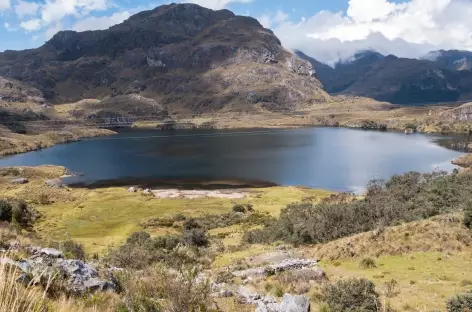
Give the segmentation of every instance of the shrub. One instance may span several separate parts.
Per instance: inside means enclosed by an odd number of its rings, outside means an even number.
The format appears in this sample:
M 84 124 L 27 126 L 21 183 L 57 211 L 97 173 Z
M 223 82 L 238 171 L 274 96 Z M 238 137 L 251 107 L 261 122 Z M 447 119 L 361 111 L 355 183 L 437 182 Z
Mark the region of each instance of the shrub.
M 188 219 L 184 222 L 183 226 L 185 230 L 200 229 L 202 228 L 202 224 L 195 219 L 196 218 L 190 218 L 192 219 Z
M 150 234 L 146 232 L 142 231 L 140 232 L 136 232 L 131 234 L 127 239 L 127 243 L 130 244 L 139 245 L 143 245 L 148 242 L 150 238 Z
M 36 220 L 37 216 L 35 211 L 29 208 L 25 201 L 21 200 L 18 200 L 12 203 L 12 223 L 22 228 L 30 228 L 35 220 Z
M 61 249 L 64 253 L 67 258 L 77 259 L 81 260 L 85 260 L 85 252 L 83 246 L 79 243 L 76 242 L 72 240 L 68 240 L 61 243 Z
M 397 291 L 398 283 L 395 279 L 391 279 L 390 281 L 385 282 L 385 296 L 388 298 L 392 298 L 398 295 L 398 289 Z
M 135 274 L 124 274 L 117 277 L 124 290 L 124 294 L 127 299 L 126 310 L 137 311 L 148 311 L 152 312 L 165 311 L 185 312 L 190 311 L 212 311 L 211 308 L 212 301 L 210 297 L 210 286 L 207 280 L 197 278 L 199 271 L 194 268 L 176 271 L 169 269 L 161 265 L 149 268 L 142 272 Z
M 375 286 L 371 281 L 364 279 L 350 279 L 346 280 L 341 280 L 333 284 L 326 286 L 322 291 L 322 300 L 327 304 L 331 311 L 342 312 L 355 312 L 359 311 L 366 312 L 376 312 L 380 310 L 381 304 L 378 293 L 375 290 Z
M 173 221 L 179 222 L 187 220 L 186 219 L 186 217 L 182 214 L 175 214 L 172 219 L 173 219 Z
M 448 300 L 447 305 L 447 311 L 450 312 L 463 312 L 472 311 L 472 292 L 468 292 L 470 293 L 456 295 L 455 297 Z
M 241 204 L 237 204 L 233 206 L 232 209 L 233 212 L 241 213 L 245 213 L 246 212 L 246 208 L 242 205 Z
M 386 182 L 380 181 L 372 181 L 367 187 L 366 196 L 362 200 L 317 203 L 305 202 L 289 205 L 281 211 L 278 221 L 266 224 L 263 230 L 256 230 L 244 235 L 245 241 L 249 243 L 263 243 L 281 240 L 294 244 L 312 244 L 323 243 L 352 235 L 402 223 L 425 219 L 439 214 L 453 211 L 464 207 L 469 200 L 469 195 L 472 190 L 472 173 L 466 173 L 459 175 L 448 175 L 443 172 L 435 172 L 428 174 L 410 172 L 403 175 L 396 175 Z
M 183 235 L 183 239 L 187 244 L 199 247 L 204 247 L 209 245 L 209 241 L 205 231 L 202 229 L 198 228 L 194 228 L 190 230 L 184 231 Z
M 469 202 L 465 209 L 464 210 L 464 220 L 463 222 L 466 227 L 470 229 L 472 229 L 472 202 Z
M 169 265 L 174 267 L 178 267 L 184 264 L 195 264 L 200 262 L 198 247 L 205 247 L 209 245 L 209 241 L 205 231 L 200 228 L 194 228 L 189 230 L 185 230 L 181 236 L 171 235 L 153 238 L 146 232 L 138 232 L 134 233 L 128 238 L 126 243 L 117 249 L 109 251 L 108 260 L 114 265 L 125 268 L 143 269 L 156 262 L 164 262 Z M 180 248 L 180 247 L 192 246 L 192 248 Z
M 4 199 L 0 199 L 0 221 L 12 222 L 12 205 L 8 201 Z
M 362 259 L 359 264 L 359 267 L 363 269 L 367 269 L 376 268 L 377 266 L 375 260 L 371 258 L 367 257 Z

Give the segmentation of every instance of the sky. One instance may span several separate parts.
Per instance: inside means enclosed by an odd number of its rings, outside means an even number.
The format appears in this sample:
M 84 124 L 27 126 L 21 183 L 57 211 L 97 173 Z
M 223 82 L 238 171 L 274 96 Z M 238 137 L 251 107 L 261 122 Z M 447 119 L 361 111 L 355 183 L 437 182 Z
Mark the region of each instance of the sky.
M 442 49 L 455 49 L 472 50 L 472 0 L 289 0 L 187 0 L 212 9 L 229 9 L 239 15 L 253 16 L 265 27 L 272 29 L 287 49 L 299 50 L 326 63 L 330 64 L 342 59 L 349 59 L 356 51 L 370 49 L 386 54 L 415 58 L 424 56 L 430 51 Z M 79 31 L 105 29 L 126 19 L 131 15 L 170 2 L 163 0 L 0 0 L 0 51 L 33 48 L 39 47 L 60 30 L 74 30 Z

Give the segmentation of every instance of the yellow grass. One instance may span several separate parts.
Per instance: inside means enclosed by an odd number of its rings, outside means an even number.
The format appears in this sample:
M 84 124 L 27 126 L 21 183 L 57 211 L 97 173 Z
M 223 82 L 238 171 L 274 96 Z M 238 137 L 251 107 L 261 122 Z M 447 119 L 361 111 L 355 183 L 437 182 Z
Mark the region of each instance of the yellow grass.
M 44 311 L 45 305 L 44 296 L 45 294 L 31 286 L 24 287 L 24 286 L 16 281 L 16 279 L 19 275 L 18 269 L 14 266 L 7 264 L 6 258 L 1 258 L 0 267 L 0 312 L 37 312 Z
M 385 292 L 385 282 L 393 279 L 398 282 L 399 295 L 391 299 L 392 306 L 399 311 L 409 311 L 428 312 L 435 309 L 444 310 L 448 298 L 458 293 L 470 290 L 470 286 L 465 286 L 464 282 L 472 280 L 472 252 L 470 248 L 466 251 L 447 256 L 441 252 L 413 253 L 402 256 L 383 256 L 376 259 L 377 268 L 367 269 L 359 269 L 360 258 L 344 260 L 334 264 L 329 262 L 322 262 L 321 266 L 332 280 L 349 277 L 363 277 L 373 281 L 376 285 L 379 292 Z

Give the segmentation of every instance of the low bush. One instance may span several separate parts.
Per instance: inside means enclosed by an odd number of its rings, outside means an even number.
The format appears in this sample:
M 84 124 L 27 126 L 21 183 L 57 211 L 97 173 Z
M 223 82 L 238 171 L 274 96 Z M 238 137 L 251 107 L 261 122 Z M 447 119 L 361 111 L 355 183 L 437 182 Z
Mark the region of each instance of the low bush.
M 237 204 L 233 206 L 232 209 L 233 212 L 244 213 L 246 212 L 246 208 L 243 205 Z
M 264 226 L 269 225 L 275 222 L 275 219 L 269 215 L 271 214 L 254 211 L 251 205 L 242 206 L 245 210 L 245 214 L 232 212 L 230 213 L 205 215 L 201 217 L 188 219 L 183 216 L 186 219 L 182 219 L 179 216 L 177 221 L 175 215 L 172 219 L 166 218 L 154 218 L 141 224 L 144 228 L 161 227 L 181 227 L 179 222 L 184 221 L 181 228 L 188 230 L 195 228 L 203 228 L 208 231 L 208 230 L 227 227 L 235 225 L 245 225 L 249 226 L 264 225 Z
M 118 248 L 109 251 L 108 258 L 109 262 L 116 266 L 126 268 L 143 269 L 156 262 L 162 262 L 166 263 L 170 266 L 179 267 L 180 265 L 195 264 L 199 262 L 199 248 L 208 246 L 209 242 L 206 231 L 200 228 L 192 228 L 189 230 L 184 230 L 181 235 L 170 235 L 153 238 L 146 232 L 138 232 L 134 233 L 128 238 L 126 243 Z M 181 246 L 187 246 L 191 247 L 190 249 L 178 248 Z
M 0 199 L 0 221 L 12 222 L 12 205 L 8 201 L 4 199 Z
M 125 273 L 117 277 L 126 298 L 126 307 L 123 305 L 123 311 L 173 311 L 177 312 L 198 311 L 204 311 L 209 312 L 213 311 L 211 306 L 212 302 L 210 295 L 210 285 L 207 280 L 197 278 L 199 272 L 196 268 L 174 271 L 162 265 L 153 266 L 140 273 L 130 274 Z
M 0 199 L 0 221 L 8 222 L 12 224 L 21 228 L 29 228 L 37 217 L 37 213 L 29 208 L 25 201 L 21 200 L 14 200 Z
M 359 264 L 359 267 L 363 269 L 367 269 L 376 268 L 377 266 L 375 260 L 371 258 L 367 257 L 362 259 Z
M 466 173 L 458 175 L 448 175 L 443 172 L 437 172 L 426 174 L 412 172 L 402 175 L 397 175 L 386 181 L 372 181 L 367 187 L 366 195 L 363 200 L 318 203 L 306 202 L 289 205 L 281 211 L 279 219 L 275 222 L 267 224 L 264 229 L 246 233 L 243 238 L 249 243 L 264 243 L 282 240 L 294 244 L 312 244 L 323 243 L 359 233 L 370 231 L 375 229 L 428 218 L 443 213 L 464 209 L 469 201 L 469 195 L 472 191 L 472 173 Z
M 456 296 L 448 300 L 447 305 L 447 311 L 450 312 L 467 312 L 472 311 L 472 291 L 467 293 L 463 294 L 456 295 Z
M 323 289 L 321 298 L 329 308 L 330 311 L 343 312 L 374 312 L 381 311 L 381 303 L 378 294 L 375 289 L 375 285 L 371 281 L 364 279 L 349 279 L 347 280 L 341 280 L 333 284 L 327 286 Z
M 470 229 L 472 229 L 472 202 L 469 202 L 465 209 L 464 210 L 464 220 L 463 222 L 466 227 Z
M 384 283 L 385 287 L 385 296 L 388 298 L 392 298 L 398 295 L 399 294 L 398 287 L 398 282 L 394 279 L 392 279 Z
M 195 228 L 190 230 L 184 231 L 183 236 L 183 240 L 189 245 L 200 247 L 205 247 L 209 245 L 209 241 L 206 233 L 207 232 L 200 228 Z
M 172 221 L 178 222 L 185 221 L 186 219 L 186 217 L 182 214 L 178 214 L 174 215 L 172 219 L 174 220 Z
M 65 240 L 67 241 L 57 242 L 51 242 L 49 243 L 49 247 L 55 248 L 61 250 L 64 254 L 65 257 L 69 259 L 74 259 L 85 260 L 86 255 L 83 246 L 79 243 L 72 240 Z

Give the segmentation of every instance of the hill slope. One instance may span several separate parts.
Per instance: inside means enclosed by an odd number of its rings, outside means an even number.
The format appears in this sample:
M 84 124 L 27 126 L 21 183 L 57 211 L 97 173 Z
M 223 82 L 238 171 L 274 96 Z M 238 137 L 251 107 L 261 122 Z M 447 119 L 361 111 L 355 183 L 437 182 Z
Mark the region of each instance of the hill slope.
M 75 102 L 85 98 L 101 99 L 112 96 L 136 94 L 153 99 L 171 111 L 199 113 L 224 109 L 233 110 L 247 110 L 259 106 L 272 110 L 286 110 L 326 101 L 330 98 L 322 89 L 320 82 L 314 77 L 312 66 L 284 49 L 275 35 L 269 30 L 265 29 L 253 18 L 238 16 L 227 10 L 214 11 L 192 4 L 170 4 L 136 14 L 125 21 L 106 30 L 80 32 L 61 31 L 40 48 L 22 51 L 7 51 L 0 54 L 0 75 L 16 79 L 39 89 L 51 103 Z

